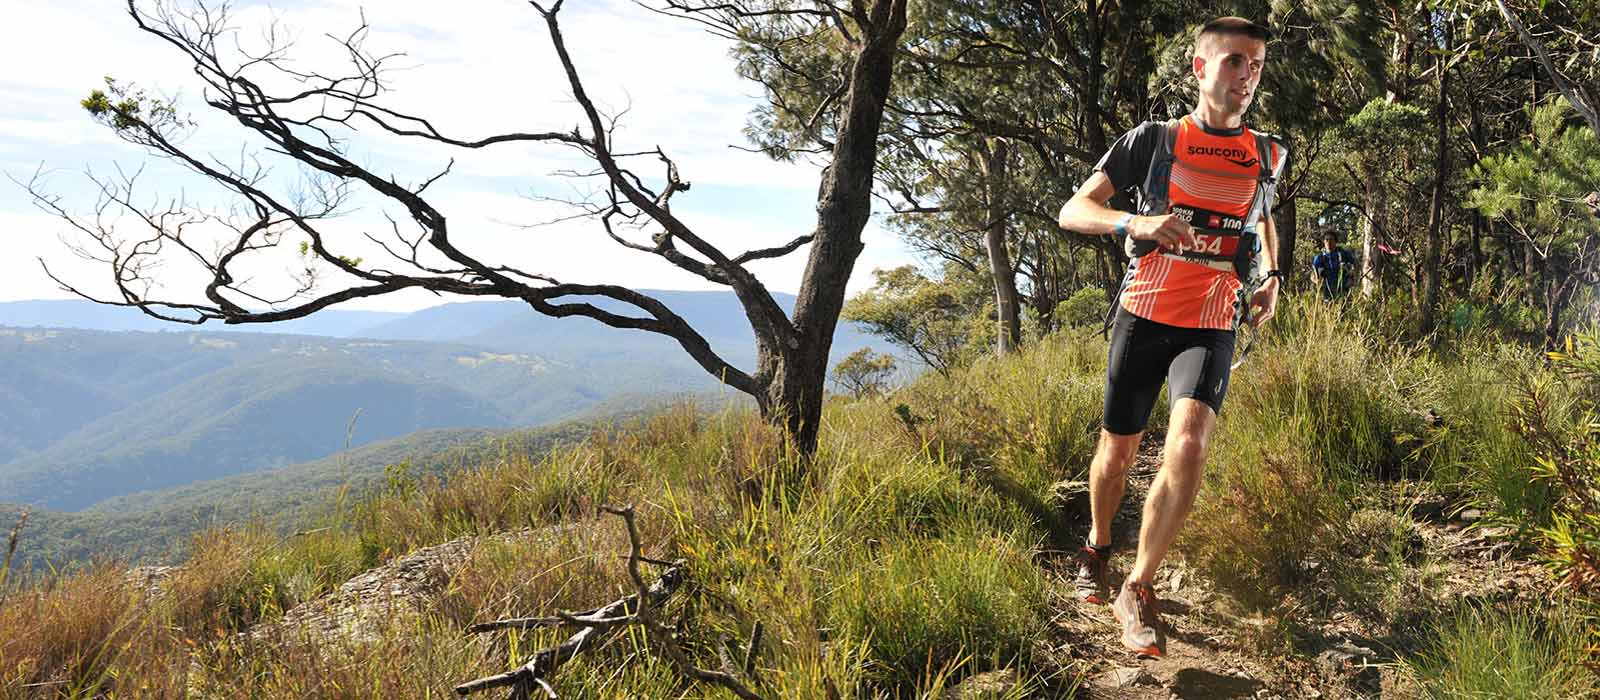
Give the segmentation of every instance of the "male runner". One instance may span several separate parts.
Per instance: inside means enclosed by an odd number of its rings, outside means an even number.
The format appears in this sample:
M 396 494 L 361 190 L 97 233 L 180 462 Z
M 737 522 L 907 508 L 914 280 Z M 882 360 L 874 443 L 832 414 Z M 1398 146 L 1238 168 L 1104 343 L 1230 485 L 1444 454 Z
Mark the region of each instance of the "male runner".
M 1076 581 L 1081 599 L 1098 604 L 1107 600 L 1106 561 L 1110 551 L 1111 522 L 1124 493 L 1125 480 L 1164 377 L 1168 384 L 1172 407 L 1162 466 L 1145 501 L 1135 564 L 1111 607 L 1122 628 L 1122 644 L 1142 654 L 1158 656 L 1164 652 L 1151 581 L 1189 512 L 1199 487 L 1209 440 L 1228 385 L 1241 273 L 1252 274 L 1223 259 L 1249 240 L 1239 236 L 1254 227 L 1262 246 L 1253 263 L 1266 266 L 1266 281 L 1249 299 L 1251 322 L 1258 325 L 1274 316 L 1280 272 L 1271 267 L 1277 245 L 1269 212 L 1271 191 L 1259 185 L 1275 181 L 1287 154 L 1281 146 L 1244 127 L 1242 117 L 1252 101 L 1262 74 L 1270 31 L 1238 16 L 1207 21 L 1196 37 L 1191 69 L 1199 84 L 1197 108 L 1181 119 L 1163 124 L 1147 122 L 1120 137 L 1060 213 L 1060 227 L 1090 235 L 1127 234 L 1137 245 L 1154 249 L 1139 255 L 1120 295 L 1111 336 L 1103 428 L 1090 469 L 1092 532 L 1079 557 Z M 1107 207 L 1109 197 L 1134 188 L 1148 215 L 1136 216 Z M 1150 163 L 1170 135 L 1170 177 L 1154 178 Z M 1149 212 L 1149 202 L 1164 199 L 1168 206 Z M 1158 181 L 1165 185 L 1165 193 L 1148 191 Z
M 1329 231 L 1323 235 L 1323 251 L 1313 257 L 1312 267 L 1319 280 L 1319 284 L 1324 300 L 1342 296 L 1350 290 L 1354 276 L 1355 260 L 1350 251 L 1338 245 L 1335 232 Z

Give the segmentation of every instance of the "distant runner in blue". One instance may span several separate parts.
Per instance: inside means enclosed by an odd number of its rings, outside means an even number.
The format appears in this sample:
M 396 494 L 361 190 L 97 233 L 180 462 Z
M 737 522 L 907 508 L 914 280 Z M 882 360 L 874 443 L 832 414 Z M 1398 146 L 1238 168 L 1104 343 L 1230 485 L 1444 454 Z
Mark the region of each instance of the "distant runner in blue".
M 1354 256 L 1347 250 L 1337 245 L 1337 236 L 1330 232 L 1323 237 L 1323 251 L 1315 256 L 1312 261 L 1312 266 L 1319 278 L 1321 291 L 1325 299 L 1330 299 L 1344 294 L 1348 292 L 1357 273 Z

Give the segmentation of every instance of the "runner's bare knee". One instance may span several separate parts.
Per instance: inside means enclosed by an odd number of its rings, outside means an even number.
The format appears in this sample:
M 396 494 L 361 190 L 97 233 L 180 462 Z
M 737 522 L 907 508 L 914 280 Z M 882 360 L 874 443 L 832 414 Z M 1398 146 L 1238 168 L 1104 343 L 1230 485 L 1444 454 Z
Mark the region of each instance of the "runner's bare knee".
M 1135 459 L 1142 434 L 1121 435 L 1102 430 L 1099 443 L 1099 450 L 1102 456 L 1100 461 L 1107 472 L 1113 475 L 1125 475 Z

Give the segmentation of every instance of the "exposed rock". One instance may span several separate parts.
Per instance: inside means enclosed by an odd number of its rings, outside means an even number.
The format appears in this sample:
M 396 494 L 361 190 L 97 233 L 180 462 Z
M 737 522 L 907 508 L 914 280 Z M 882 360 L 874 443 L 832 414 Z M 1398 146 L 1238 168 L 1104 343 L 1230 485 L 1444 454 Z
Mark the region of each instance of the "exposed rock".
M 1381 688 L 1382 678 L 1380 668 L 1375 662 L 1378 656 L 1377 652 L 1348 640 L 1340 640 L 1332 647 L 1320 653 L 1315 661 L 1325 677 L 1345 680 L 1355 692 L 1366 694 L 1376 694 Z
M 422 601 L 442 588 L 452 573 L 464 563 L 476 542 L 476 538 L 460 538 L 443 544 L 417 550 L 351 578 L 329 595 L 303 603 L 287 611 L 278 622 L 251 630 L 251 637 L 261 638 L 273 633 L 298 632 L 320 639 L 343 637 L 358 641 L 374 639 L 377 630 L 391 624 L 395 619 L 410 617 L 419 612 Z
M 1416 521 L 1437 523 L 1442 522 L 1446 519 L 1445 515 L 1449 507 L 1449 501 L 1442 494 L 1430 493 L 1416 495 L 1410 502 L 1409 507 L 1411 517 Z
M 1052 486 L 1050 492 L 1050 501 L 1057 511 L 1070 520 L 1088 522 L 1090 511 L 1089 494 L 1090 490 L 1088 481 L 1061 481 Z
M 1097 680 L 1100 685 L 1115 688 L 1125 688 L 1137 685 L 1153 685 L 1158 681 L 1150 674 L 1141 667 L 1116 667 L 1097 676 Z
M 129 585 L 141 590 L 148 596 L 155 597 L 164 593 L 167 585 L 178 568 L 171 566 L 140 566 L 128 570 L 124 575 L 124 579 Z
M 1173 676 L 1172 689 L 1174 695 L 1185 700 L 1220 700 L 1229 699 L 1252 700 L 1264 686 L 1262 682 L 1246 675 L 1226 674 L 1216 673 L 1197 668 L 1183 668 Z
M 972 675 L 954 687 L 948 688 L 940 695 L 940 700 L 975 700 L 1000 697 L 1011 691 L 1020 681 L 1018 673 L 1011 668 Z

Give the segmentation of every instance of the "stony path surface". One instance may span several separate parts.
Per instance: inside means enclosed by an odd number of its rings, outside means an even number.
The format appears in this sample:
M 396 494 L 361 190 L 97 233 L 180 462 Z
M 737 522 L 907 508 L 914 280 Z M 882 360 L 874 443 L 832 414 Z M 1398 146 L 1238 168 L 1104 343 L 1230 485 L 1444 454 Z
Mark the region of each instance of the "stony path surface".
M 1361 615 L 1340 614 L 1309 634 L 1319 638 L 1311 653 L 1267 655 L 1243 641 L 1266 621 L 1235 618 L 1221 611 L 1206 579 L 1184 563 L 1181 551 L 1174 550 L 1155 580 L 1159 611 L 1167 628 L 1165 657 L 1154 659 L 1136 655 L 1119 644 L 1117 623 L 1108 606 L 1077 602 L 1071 583 L 1071 555 L 1067 554 L 1050 563 L 1059 608 L 1054 622 L 1065 643 L 1061 646 L 1086 676 L 1077 700 L 1326 699 L 1394 697 L 1396 654 L 1374 638 L 1378 633 Z M 1496 541 L 1494 529 L 1472 529 L 1473 512 L 1451 517 L 1442 502 L 1424 500 L 1390 505 L 1394 511 L 1410 513 L 1419 550 L 1429 552 L 1429 562 L 1440 583 L 1440 600 L 1529 598 L 1540 589 L 1538 568 L 1523 557 L 1513 557 L 1508 544 Z M 1159 469 L 1162 436 L 1147 434 L 1131 472 L 1127 491 L 1113 526 L 1114 554 L 1110 563 L 1110 579 L 1114 592 L 1133 565 L 1143 501 Z
M 1082 604 L 1075 599 L 1070 580 L 1070 558 L 1054 569 L 1061 607 L 1054 623 L 1070 643 L 1071 653 L 1088 677 L 1079 697 L 1112 700 L 1287 697 L 1272 681 L 1273 674 L 1256 660 L 1232 646 L 1227 636 L 1201 613 L 1212 595 L 1176 552 L 1163 567 L 1155 583 L 1166 634 L 1166 655 L 1157 659 L 1141 657 L 1123 648 L 1117 638 L 1118 626 L 1108 606 Z M 1114 554 L 1110 563 L 1110 579 L 1114 591 L 1133 564 L 1144 499 L 1159 468 L 1162 435 L 1147 434 L 1130 474 L 1127 492 L 1113 525 Z

